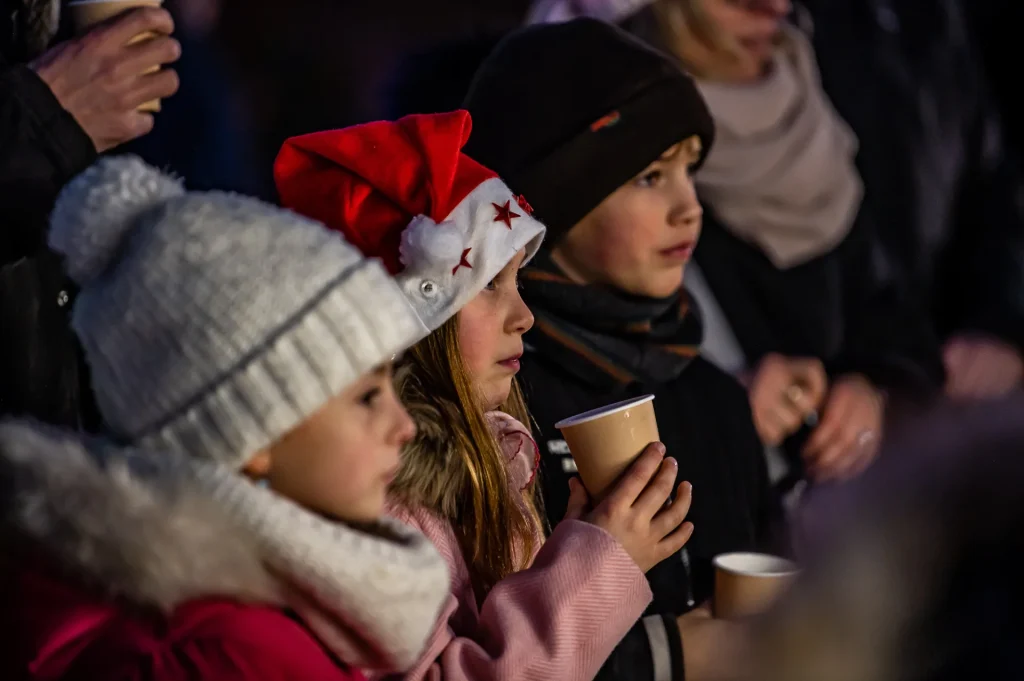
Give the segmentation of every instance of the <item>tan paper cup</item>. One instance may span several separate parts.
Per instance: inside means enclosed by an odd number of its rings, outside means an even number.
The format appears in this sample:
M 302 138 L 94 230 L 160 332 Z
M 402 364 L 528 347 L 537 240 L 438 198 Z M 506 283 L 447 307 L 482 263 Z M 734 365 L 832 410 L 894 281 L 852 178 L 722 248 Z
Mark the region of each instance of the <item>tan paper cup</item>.
M 132 9 L 143 7 L 158 7 L 162 6 L 162 0 L 74 0 L 66 6 L 71 15 L 76 31 L 80 35 L 87 32 L 93 27 L 98 24 Z M 145 112 L 156 112 L 161 110 L 161 100 L 152 100 L 141 105 L 137 110 Z M 128 44 L 135 44 L 155 37 L 154 33 L 143 33 L 131 40 Z M 150 73 L 158 71 L 160 67 L 154 67 L 144 73 Z
M 631 464 L 649 444 L 660 440 L 653 404 L 654 396 L 648 395 L 643 397 L 610 405 L 574 416 L 556 424 L 567 444 L 575 462 L 580 476 L 593 502 L 600 501 Z
M 731 553 L 720 555 L 714 559 L 715 575 L 715 587 L 713 603 L 714 617 L 724 619 L 735 619 L 763 613 L 794 581 L 799 572 L 795 563 L 780 557 L 756 553 Z

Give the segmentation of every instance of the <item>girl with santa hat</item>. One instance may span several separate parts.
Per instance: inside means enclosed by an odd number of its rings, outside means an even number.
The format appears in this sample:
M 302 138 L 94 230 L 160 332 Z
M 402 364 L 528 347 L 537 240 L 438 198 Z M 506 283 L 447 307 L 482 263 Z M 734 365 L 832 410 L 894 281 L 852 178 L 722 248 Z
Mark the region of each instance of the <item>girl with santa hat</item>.
M 684 519 L 689 507 L 689 484 L 680 485 L 675 503 L 666 505 L 675 485 L 676 463 L 654 442 L 609 496 L 592 511 L 582 486 L 574 482 L 568 513 L 545 542 L 535 496 L 535 476 L 539 455 L 515 378 L 523 350 L 522 337 L 534 320 L 518 293 L 517 272 L 536 253 L 546 228 L 533 218 L 527 198 L 514 195 L 494 173 L 461 153 L 472 127 L 468 113 L 420 116 L 297 137 L 285 142 L 274 171 L 283 204 L 339 230 L 368 255 L 382 258 L 419 314 L 424 339 L 410 351 L 398 370 L 400 393 L 418 426 L 418 436 L 404 449 L 401 469 L 392 487 L 392 513 L 428 534 L 446 558 L 452 574 L 451 593 L 427 650 L 408 677 L 485 680 L 529 678 L 591 679 L 651 601 L 644 572 L 685 545 L 693 529 Z

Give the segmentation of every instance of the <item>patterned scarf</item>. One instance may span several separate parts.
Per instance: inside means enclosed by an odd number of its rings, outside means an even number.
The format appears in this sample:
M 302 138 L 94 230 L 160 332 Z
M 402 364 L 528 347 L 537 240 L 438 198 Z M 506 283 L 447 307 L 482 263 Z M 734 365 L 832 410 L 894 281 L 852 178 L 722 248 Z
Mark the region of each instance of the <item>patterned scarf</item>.
M 568 279 L 554 262 L 549 252 L 542 250 L 521 275 L 523 296 L 536 318 L 535 326 L 525 339 L 530 348 L 566 369 L 580 380 L 595 388 L 608 389 L 633 383 L 661 384 L 675 380 L 698 353 L 702 337 L 702 326 L 699 311 L 684 289 L 666 298 L 650 298 L 628 295 L 600 285 L 580 285 Z

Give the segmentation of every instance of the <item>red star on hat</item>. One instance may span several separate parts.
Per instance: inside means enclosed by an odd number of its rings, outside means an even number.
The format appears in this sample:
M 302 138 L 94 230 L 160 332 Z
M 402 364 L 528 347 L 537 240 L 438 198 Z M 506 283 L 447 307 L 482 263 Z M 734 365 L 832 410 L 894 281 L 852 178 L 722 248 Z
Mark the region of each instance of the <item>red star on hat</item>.
M 460 268 L 464 267 L 472 270 L 472 265 L 468 262 L 467 257 L 470 252 L 473 248 L 465 248 L 462 253 L 459 264 L 455 266 L 452 270 L 452 275 L 454 275 Z
M 502 206 L 496 203 L 492 203 L 497 212 L 494 222 L 503 222 L 511 231 L 512 227 L 512 220 L 521 217 L 520 215 L 512 211 L 510 207 L 512 201 L 508 200 Z
M 412 116 L 394 122 L 380 121 L 347 128 L 308 134 L 286 140 L 274 165 L 274 178 L 282 204 L 343 234 L 368 257 L 379 258 L 409 296 L 409 301 L 428 332 L 440 328 L 512 261 L 515 254 L 525 250 L 527 260 L 536 253 L 546 228 L 526 213 L 513 192 L 495 172 L 462 153 L 473 125 L 468 111 Z M 495 230 L 495 223 L 509 228 Z
M 516 196 L 517 203 L 528 215 L 532 216 L 534 211 L 532 207 L 526 199 L 524 195 L 521 194 Z

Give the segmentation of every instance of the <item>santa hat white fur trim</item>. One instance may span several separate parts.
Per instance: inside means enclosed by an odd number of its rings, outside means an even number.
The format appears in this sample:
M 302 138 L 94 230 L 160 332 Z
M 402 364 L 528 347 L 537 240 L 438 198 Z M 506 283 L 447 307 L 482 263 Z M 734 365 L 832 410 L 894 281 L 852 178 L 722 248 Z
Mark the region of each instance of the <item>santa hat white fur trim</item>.
M 482 183 L 469 193 L 441 223 L 435 223 L 426 216 L 416 216 L 402 235 L 402 260 L 405 268 L 395 277 L 417 313 L 424 327 L 424 335 L 435 330 L 452 317 L 475 296 L 510 262 L 521 249 L 526 249 L 525 265 L 535 255 L 541 244 L 546 228 L 529 214 L 500 178 L 492 178 Z M 496 206 L 505 207 L 517 216 L 510 218 L 511 228 L 500 217 L 501 213 Z

